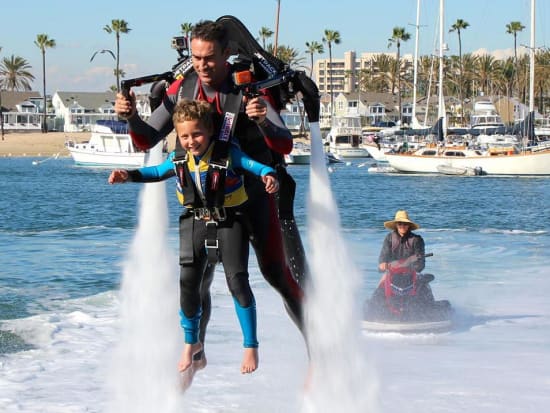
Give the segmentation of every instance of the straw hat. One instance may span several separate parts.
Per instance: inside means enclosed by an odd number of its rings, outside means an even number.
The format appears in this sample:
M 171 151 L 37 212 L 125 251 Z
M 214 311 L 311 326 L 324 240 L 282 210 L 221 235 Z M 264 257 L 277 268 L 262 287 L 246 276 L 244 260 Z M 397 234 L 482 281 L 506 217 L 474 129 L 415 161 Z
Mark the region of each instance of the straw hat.
M 419 228 L 420 228 L 420 226 L 414 222 L 409 219 L 408 214 L 406 210 L 398 210 L 395 215 L 395 216 L 394 220 L 384 222 L 384 227 L 391 230 L 395 230 L 397 222 L 401 222 L 408 223 L 410 227 L 410 230 L 415 230 Z

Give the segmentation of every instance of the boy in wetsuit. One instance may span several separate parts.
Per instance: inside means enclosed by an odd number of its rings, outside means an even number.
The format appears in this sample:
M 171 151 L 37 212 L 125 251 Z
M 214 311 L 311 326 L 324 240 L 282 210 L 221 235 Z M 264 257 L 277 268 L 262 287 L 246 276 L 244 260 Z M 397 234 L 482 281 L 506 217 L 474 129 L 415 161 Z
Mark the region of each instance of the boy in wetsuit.
M 226 62 L 232 51 L 228 41 L 230 35 L 220 22 L 202 21 L 195 25 L 191 34 L 191 56 L 193 72 L 174 82 L 168 89 L 162 103 L 151 115 L 147 121 L 140 118 L 137 111 L 134 91 L 129 97 L 119 93 L 115 102 L 115 110 L 118 115 L 127 119 L 132 140 L 140 149 L 149 149 L 170 133 L 172 129 L 171 115 L 178 101 L 183 97 L 211 102 L 221 116 L 226 112 L 228 103 L 236 92 L 231 75 L 231 66 Z M 303 334 L 303 286 L 293 274 L 288 262 L 297 260 L 292 256 L 286 256 L 275 197 L 266 193 L 256 179 L 244 179 L 249 200 L 245 212 L 250 220 L 249 235 L 262 274 L 266 280 L 281 296 L 288 313 Z M 273 166 L 282 165 L 283 155 L 292 151 L 292 135 L 285 125 L 273 103 L 268 89 L 261 96 L 244 99 L 235 121 L 235 135 L 243 152 L 255 160 Z M 201 321 L 200 338 L 204 344 L 210 309 L 210 298 L 209 285 L 212 275 L 211 270 L 203 282 L 202 300 L 203 316 Z M 204 351 L 195 357 L 196 370 L 200 369 L 207 363 Z M 282 194 L 286 183 L 291 179 L 283 168 L 279 169 Z M 297 248 L 290 251 L 296 256 Z
M 180 316 L 185 335 L 185 343 L 178 366 L 179 371 L 189 375 L 189 385 L 193 374 L 193 356 L 201 351 L 203 346 L 199 339 L 199 326 L 202 314 L 200 289 L 209 259 L 204 243 L 209 236 L 208 224 L 215 220 L 218 254 L 223 264 L 228 286 L 233 298 L 243 335 L 245 348 L 241 369 L 241 373 L 252 373 L 258 366 L 258 344 L 256 330 L 256 315 L 255 300 L 248 281 L 248 235 L 241 210 L 247 202 L 247 196 L 241 176 L 234 172 L 237 168 L 261 177 L 267 193 L 278 192 L 279 185 L 274 169 L 251 159 L 232 144 L 229 148 L 229 165 L 225 179 L 223 211 L 206 208 L 209 188 L 206 184 L 210 160 L 215 146 L 212 137 L 214 130 L 213 114 L 209 103 L 202 101 L 190 101 L 183 98 L 175 107 L 173 121 L 179 142 L 185 153 L 185 158 L 180 160 L 174 150 L 163 164 L 134 170 L 116 170 L 111 173 L 108 183 L 132 182 L 153 182 L 163 180 L 175 175 L 178 179 L 178 199 L 185 209 L 180 218 Z

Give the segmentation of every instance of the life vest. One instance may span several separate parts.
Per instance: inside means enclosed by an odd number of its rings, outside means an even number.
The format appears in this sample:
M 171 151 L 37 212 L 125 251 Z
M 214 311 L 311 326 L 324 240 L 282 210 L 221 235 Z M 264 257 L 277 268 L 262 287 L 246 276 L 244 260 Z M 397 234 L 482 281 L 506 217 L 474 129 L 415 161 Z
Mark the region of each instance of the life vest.
M 215 145 L 212 143 L 197 164 L 194 156 L 190 156 L 187 152 L 183 159 L 174 158 L 174 167 L 178 181 L 177 194 L 177 198 L 181 205 L 192 207 L 207 207 L 206 202 L 210 189 L 208 185 L 208 175 L 211 165 L 211 159 Z M 221 206 L 226 207 L 234 207 L 243 204 L 248 199 L 241 176 L 231 169 L 231 163 L 229 159 L 226 177 L 225 177 L 223 190 L 223 201 Z
M 204 198 L 203 200 L 206 208 L 215 209 L 219 209 L 224 207 L 226 200 L 226 187 L 225 182 L 229 165 L 229 143 L 234 133 L 242 102 L 242 95 L 240 91 L 236 90 L 226 94 L 223 116 L 220 123 L 219 117 L 214 117 L 215 130 L 219 130 L 219 135 L 213 142 L 209 149 L 208 164 L 202 166 L 207 169 L 206 174 Z M 194 99 L 196 83 L 199 81 L 197 73 L 193 72 L 181 81 L 177 95 L 179 100 L 183 98 Z M 178 139 L 176 142 L 176 158 L 179 160 L 185 159 L 187 155 L 181 146 Z M 221 105 L 218 94 L 215 102 L 211 102 L 216 109 L 216 111 L 220 116 Z M 183 192 L 183 196 L 185 199 L 185 193 Z M 182 191 L 185 189 L 182 185 Z
M 411 255 L 413 255 L 414 251 L 413 247 L 414 237 L 407 233 L 407 237 L 404 243 L 402 242 L 402 238 L 395 230 L 391 234 L 391 244 L 392 260 L 399 259 L 407 258 Z M 406 252 L 405 256 L 400 256 L 403 254 L 399 254 L 399 250 L 402 246 Z

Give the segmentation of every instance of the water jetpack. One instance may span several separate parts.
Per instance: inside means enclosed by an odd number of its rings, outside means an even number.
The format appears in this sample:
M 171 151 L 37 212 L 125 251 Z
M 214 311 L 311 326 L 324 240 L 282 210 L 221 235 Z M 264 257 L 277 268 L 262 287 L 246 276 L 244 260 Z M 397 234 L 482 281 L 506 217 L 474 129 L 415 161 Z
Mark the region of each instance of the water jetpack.
M 247 61 L 252 75 L 249 79 L 254 79 L 242 85 L 244 92 L 253 94 L 262 89 L 268 89 L 275 102 L 276 109 L 279 111 L 299 93 L 308 117 L 309 122 L 318 122 L 320 109 L 320 96 L 316 84 L 302 71 L 294 70 L 275 56 L 263 49 L 243 23 L 233 16 L 225 15 L 216 20 L 224 25 L 228 34 L 228 41 L 232 56 L 237 56 L 240 62 Z M 292 177 L 287 173 L 285 168 L 281 166 L 277 168 L 280 185 L 280 189 L 277 195 L 278 207 L 286 258 L 293 276 L 303 288 L 306 281 L 308 271 L 305 253 L 299 232 L 294 218 L 293 207 L 296 185 Z
M 226 15 L 217 19 L 226 29 L 231 54 L 239 64 L 234 64 L 233 71 L 240 70 L 243 62 L 248 61 L 247 69 L 252 73 L 244 85 L 235 84 L 246 93 L 253 95 L 264 89 L 269 89 L 275 107 L 279 112 L 292 99 L 296 97 L 301 98 L 310 123 L 319 122 L 320 104 L 320 96 L 317 86 L 303 71 L 291 69 L 288 65 L 262 48 L 243 23 L 233 16 Z M 294 219 L 293 204 L 295 193 L 295 182 L 282 165 L 277 167 L 280 184 L 280 188 L 277 197 L 286 258 L 294 278 L 303 286 L 308 272 L 303 245 Z M 126 79 L 121 82 L 121 92 L 128 96 L 131 87 L 152 83 L 150 98 L 150 103 L 153 110 L 162 102 L 168 84 L 191 73 L 193 69 L 187 39 L 180 36 L 172 39 L 172 47 L 178 51 L 179 59 L 170 71 L 131 79 Z
M 447 331 L 452 327 L 452 309 L 448 300 L 435 301 L 429 283 L 435 279 L 432 274 L 417 273 L 411 266 L 417 261 L 418 257 L 414 255 L 408 258 L 391 262 L 380 283 L 370 299 L 365 304 L 362 325 L 363 329 L 371 331 L 388 331 L 409 333 Z M 430 253 L 425 255 L 425 257 L 434 255 Z

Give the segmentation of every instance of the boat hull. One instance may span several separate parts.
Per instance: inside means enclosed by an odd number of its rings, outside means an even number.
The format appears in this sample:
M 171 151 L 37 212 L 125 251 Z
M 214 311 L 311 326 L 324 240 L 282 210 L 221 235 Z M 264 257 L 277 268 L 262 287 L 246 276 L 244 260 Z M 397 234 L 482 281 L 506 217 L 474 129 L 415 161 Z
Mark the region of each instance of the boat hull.
M 508 155 L 488 156 L 455 157 L 451 156 L 426 156 L 410 154 L 386 154 L 386 158 L 392 167 L 401 172 L 408 173 L 441 173 L 438 169 L 441 165 L 445 165 L 450 168 L 469 168 L 474 169 L 480 167 L 484 174 L 493 175 L 550 175 L 550 151 L 540 151 L 542 152 L 524 153 Z
M 376 144 L 372 143 L 366 143 L 368 144 L 363 144 L 364 147 L 368 153 L 370 157 L 377 161 L 386 161 L 386 157 L 385 154 L 382 149 L 379 148 Z
M 329 148 L 331 153 L 336 155 L 341 158 L 366 158 L 370 157 L 369 153 L 366 149 L 358 147 L 350 147 L 348 148 L 340 146 L 331 146 Z
M 94 167 L 117 168 L 115 167 L 127 168 L 125 167 L 138 168 L 142 167 L 146 164 L 147 153 L 128 153 L 124 154 L 120 153 L 98 152 L 92 152 L 87 150 L 71 149 L 69 147 L 69 151 L 74 161 L 75 165 L 79 166 Z
M 291 154 L 293 153 L 285 155 L 285 162 L 290 165 L 306 165 L 310 164 L 311 156 L 308 152 L 308 154 Z

